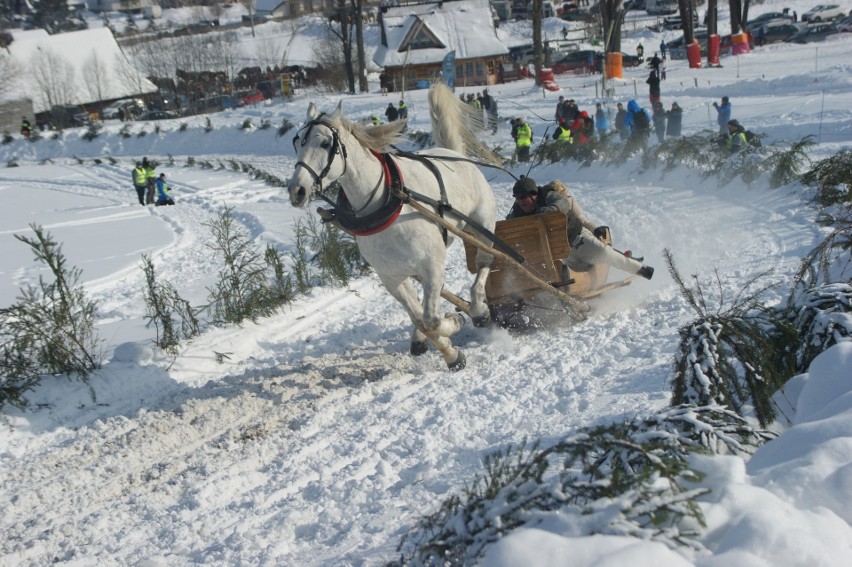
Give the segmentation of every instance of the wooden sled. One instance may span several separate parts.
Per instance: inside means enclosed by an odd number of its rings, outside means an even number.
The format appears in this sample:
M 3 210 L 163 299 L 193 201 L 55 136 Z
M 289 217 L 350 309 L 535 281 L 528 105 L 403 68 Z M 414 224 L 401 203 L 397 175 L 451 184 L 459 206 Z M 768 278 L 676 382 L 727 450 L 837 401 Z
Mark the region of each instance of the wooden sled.
M 534 322 L 543 323 L 552 319 L 565 318 L 564 306 L 555 290 L 581 301 L 595 297 L 609 290 L 628 285 L 635 276 L 619 281 L 608 283 L 609 265 L 597 264 L 584 269 L 571 269 L 562 262 L 569 257 L 571 249 L 567 239 L 567 218 L 562 212 L 550 212 L 537 215 L 498 221 L 494 234 L 525 258 L 525 264 L 520 264 L 505 256 L 496 256 L 486 286 L 486 295 L 493 319 L 502 325 L 512 327 L 528 326 Z M 476 269 L 475 258 L 478 247 L 474 241 L 465 240 L 467 267 L 474 274 Z M 529 276 L 529 272 L 545 282 L 551 287 L 546 288 Z M 611 236 L 608 229 L 603 242 L 611 245 Z
M 498 221 L 495 230 L 496 236 L 524 257 L 521 263 L 495 246 L 482 235 L 460 230 L 418 201 L 406 198 L 405 202 L 433 222 L 461 239 L 465 244 L 467 267 L 472 273 L 476 272 L 475 257 L 477 250 L 482 249 L 495 258 L 486 285 L 486 298 L 493 319 L 499 324 L 509 327 L 529 327 L 531 322 L 543 322 L 551 317 L 540 316 L 546 313 L 576 323 L 585 319 L 590 309 L 584 300 L 597 296 L 607 291 L 628 285 L 637 275 L 619 281 L 606 283 L 610 266 L 602 264 L 592 266 L 586 270 L 568 269 L 562 261 L 570 254 L 570 246 L 567 241 L 567 219 L 564 214 L 556 212 Z M 460 310 L 470 315 L 469 302 L 443 288 L 440 295 Z M 534 318 L 525 315 L 534 308 L 539 315 Z M 608 228 L 604 241 L 610 244 L 610 236 Z

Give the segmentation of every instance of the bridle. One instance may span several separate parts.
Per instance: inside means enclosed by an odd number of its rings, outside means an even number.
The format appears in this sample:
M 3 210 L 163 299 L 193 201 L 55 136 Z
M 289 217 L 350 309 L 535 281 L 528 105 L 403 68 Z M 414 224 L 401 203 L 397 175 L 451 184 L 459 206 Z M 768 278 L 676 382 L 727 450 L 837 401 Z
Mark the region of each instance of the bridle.
M 321 195 L 322 190 L 322 181 L 327 176 L 336 155 L 341 155 L 344 163 L 343 170 L 344 175 L 348 166 L 346 147 L 341 143 L 338 130 L 330 123 L 322 119 L 325 113 L 321 113 L 318 117 L 312 120 L 299 129 L 293 139 L 293 145 L 297 155 L 299 151 L 296 145 L 301 136 L 301 147 L 305 146 L 311 131 L 314 126 L 326 126 L 332 133 L 332 143 L 328 150 L 328 158 L 327 163 L 319 174 L 305 162 L 301 160 L 297 161 L 294 168 L 301 166 L 308 171 L 314 180 L 314 186 Z

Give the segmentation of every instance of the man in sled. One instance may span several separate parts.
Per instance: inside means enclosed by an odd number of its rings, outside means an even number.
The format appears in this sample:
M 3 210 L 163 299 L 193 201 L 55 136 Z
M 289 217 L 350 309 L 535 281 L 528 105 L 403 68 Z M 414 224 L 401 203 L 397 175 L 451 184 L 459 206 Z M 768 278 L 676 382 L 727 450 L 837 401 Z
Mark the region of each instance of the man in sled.
M 597 226 L 590 221 L 574 198 L 567 191 L 567 187 L 559 181 L 554 181 L 544 186 L 538 186 L 534 180 L 528 177 L 522 177 L 513 187 L 514 204 L 506 218 L 514 218 L 547 212 L 560 211 L 566 215 L 568 241 L 571 246 L 571 251 L 566 262 L 570 267 L 577 267 L 603 263 L 631 274 L 635 274 L 650 280 L 655 272 L 653 267 L 643 265 L 641 261 L 618 251 L 600 240 L 606 236 L 606 226 Z

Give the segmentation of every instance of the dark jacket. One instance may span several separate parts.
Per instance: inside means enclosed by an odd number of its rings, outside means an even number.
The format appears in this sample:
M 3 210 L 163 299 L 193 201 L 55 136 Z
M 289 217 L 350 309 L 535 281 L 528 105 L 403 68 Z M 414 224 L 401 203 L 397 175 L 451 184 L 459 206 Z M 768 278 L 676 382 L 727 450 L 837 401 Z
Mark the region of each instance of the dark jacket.
M 659 105 L 654 111 L 652 115 L 652 120 L 655 131 L 666 130 L 666 111 Z
M 657 71 L 655 70 L 650 73 L 650 74 L 646 82 L 649 86 L 650 95 L 655 96 L 660 96 L 660 77 Z
M 386 116 L 389 122 L 396 121 L 399 117 L 397 108 L 390 103 L 385 112 L 385 116 Z
M 615 127 L 618 131 L 624 129 L 625 125 L 625 119 L 627 115 L 627 111 L 623 108 L 618 110 L 615 117 Z
M 682 108 L 678 107 L 674 107 L 670 110 L 666 112 L 667 119 L 666 134 L 669 137 L 681 135 L 682 119 Z

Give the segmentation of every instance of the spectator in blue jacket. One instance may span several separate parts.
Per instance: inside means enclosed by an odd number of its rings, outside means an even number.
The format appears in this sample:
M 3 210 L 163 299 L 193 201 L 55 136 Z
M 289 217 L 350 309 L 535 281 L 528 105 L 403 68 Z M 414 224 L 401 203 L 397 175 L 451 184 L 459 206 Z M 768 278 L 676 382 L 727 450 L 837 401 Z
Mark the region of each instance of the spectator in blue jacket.
M 156 199 L 155 206 L 174 205 L 175 203 L 171 196 L 169 187 L 165 180 L 165 173 L 161 173 L 155 182 L 156 188 Z
M 731 118 L 732 110 L 732 106 L 729 100 L 728 96 L 723 96 L 721 100 L 721 105 L 714 101 L 713 105 L 717 112 L 717 123 L 719 126 L 719 133 L 722 134 L 727 135 L 727 129 L 728 123 Z
M 643 149 L 647 147 L 647 140 L 650 133 L 651 119 L 647 112 L 633 99 L 628 102 L 627 109 L 627 113 L 624 123 L 626 129 L 630 132 L 629 139 L 634 140 L 638 140 Z

